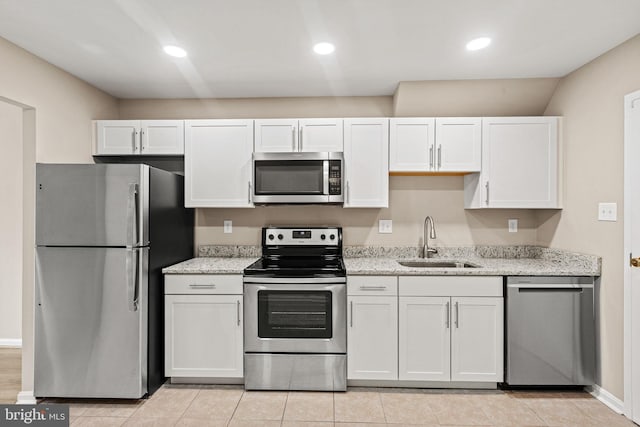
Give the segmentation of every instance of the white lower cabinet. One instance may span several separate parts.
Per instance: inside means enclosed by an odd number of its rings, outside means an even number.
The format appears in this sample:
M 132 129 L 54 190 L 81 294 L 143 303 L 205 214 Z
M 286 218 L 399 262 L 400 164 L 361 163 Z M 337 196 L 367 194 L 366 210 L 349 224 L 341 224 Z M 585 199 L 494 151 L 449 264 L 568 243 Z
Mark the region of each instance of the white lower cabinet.
M 242 276 L 208 275 L 166 275 L 165 280 L 166 287 L 165 300 L 165 376 L 172 377 L 229 378 L 242 378 L 243 374 Z
M 450 297 L 399 297 L 399 380 L 450 381 L 450 334 L 448 312 L 449 314 Z
M 439 276 L 401 276 L 398 283 L 399 305 L 399 379 L 413 381 L 501 382 L 503 378 L 503 302 L 501 277 Z
M 348 288 L 347 378 L 351 380 L 396 380 L 398 375 L 397 350 L 398 335 L 397 277 L 357 276 L 348 278 Z

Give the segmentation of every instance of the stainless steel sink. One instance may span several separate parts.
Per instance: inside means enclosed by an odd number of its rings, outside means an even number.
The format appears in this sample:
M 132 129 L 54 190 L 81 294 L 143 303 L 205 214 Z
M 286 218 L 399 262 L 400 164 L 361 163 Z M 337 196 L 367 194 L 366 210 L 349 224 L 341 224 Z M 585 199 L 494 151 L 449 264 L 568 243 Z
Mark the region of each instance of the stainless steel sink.
M 448 261 L 414 260 L 408 260 L 406 261 L 396 261 L 401 265 L 407 267 L 430 268 L 478 268 L 479 266 L 471 263 L 460 261 Z

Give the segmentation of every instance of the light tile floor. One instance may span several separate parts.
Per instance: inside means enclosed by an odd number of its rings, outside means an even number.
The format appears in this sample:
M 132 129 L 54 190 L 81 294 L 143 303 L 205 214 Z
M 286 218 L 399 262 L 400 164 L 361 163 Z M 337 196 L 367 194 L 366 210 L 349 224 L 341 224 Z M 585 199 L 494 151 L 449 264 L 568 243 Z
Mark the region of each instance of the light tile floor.
M 585 426 L 635 426 L 632 422 L 614 412 L 585 392 L 463 391 L 411 389 L 385 389 L 351 388 L 346 393 L 314 392 L 266 392 L 244 391 L 241 386 L 203 386 L 165 385 L 147 400 L 121 401 L 97 401 L 52 399 L 45 402 L 70 403 L 72 426 L 211 426 L 243 427 L 248 426 L 273 427 L 373 427 L 389 425 L 402 426 Z

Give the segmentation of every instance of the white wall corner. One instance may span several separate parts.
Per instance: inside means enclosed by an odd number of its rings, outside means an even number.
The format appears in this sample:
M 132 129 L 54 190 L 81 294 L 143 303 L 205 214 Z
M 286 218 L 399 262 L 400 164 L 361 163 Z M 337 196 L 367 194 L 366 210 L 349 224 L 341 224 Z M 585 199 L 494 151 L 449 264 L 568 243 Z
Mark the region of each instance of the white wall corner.
M 16 404 L 27 405 L 33 405 L 37 404 L 37 400 L 34 394 L 34 391 L 20 391 L 17 396 L 17 400 Z
M 594 384 L 595 385 L 585 388 L 588 392 L 601 402 L 617 413 L 622 415 L 624 412 L 624 402 L 615 396 L 598 385 Z
M 22 339 L 4 339 L 0 338 L 0 347 L 21 348 L 22 346 Z

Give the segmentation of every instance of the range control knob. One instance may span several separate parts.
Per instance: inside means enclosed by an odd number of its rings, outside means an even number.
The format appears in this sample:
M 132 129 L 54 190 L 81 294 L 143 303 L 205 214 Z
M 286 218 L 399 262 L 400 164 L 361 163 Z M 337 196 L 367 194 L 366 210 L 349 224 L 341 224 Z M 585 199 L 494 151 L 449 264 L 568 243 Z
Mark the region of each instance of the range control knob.
M 332 234 L 329 236 L 331 240 L 334 240 L 335 239 L 335 235 L 333 234 Z
M 272 234 L 269 234 L 268 237 L 269 240 L 272 240 L 276 237 Z
M 283 235 L 282 234 L 278 234 L 278 239 L 281 240 L 283 239 Z
M 320 240 L 325 240 L 326 239 L 326 235 L 325 234 L 321 234 L 320 238 L 322 239 Z

